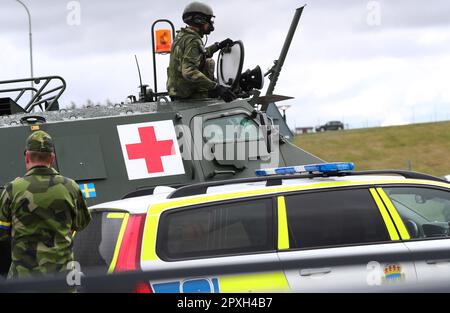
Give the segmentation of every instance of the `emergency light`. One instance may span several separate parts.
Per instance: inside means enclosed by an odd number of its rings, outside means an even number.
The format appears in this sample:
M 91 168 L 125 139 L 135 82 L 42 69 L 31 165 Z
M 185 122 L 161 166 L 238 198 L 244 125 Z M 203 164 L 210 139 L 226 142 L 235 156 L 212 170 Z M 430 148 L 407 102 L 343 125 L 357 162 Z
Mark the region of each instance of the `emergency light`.
M 156 47 L 155 52 L 158 54 L 162 54 L 169 53 L 171 52 L 172 40 L 172 35 L 171 30 L 167 29 L 159 29 L 161 30 L 156 30 Z
M 295 174 L 304 173 L 324 173 L 322 174 L 330 173 L 334 173 L 342 171 L 353 171 L 355 167 L 354 163 L 348 162 L 336 162 L 334 163 L 329 163 L 315 164 L 296 166 L 284 167 L 265 169 L 259 169 L 255 171 L 257 176 L 283 175 Z

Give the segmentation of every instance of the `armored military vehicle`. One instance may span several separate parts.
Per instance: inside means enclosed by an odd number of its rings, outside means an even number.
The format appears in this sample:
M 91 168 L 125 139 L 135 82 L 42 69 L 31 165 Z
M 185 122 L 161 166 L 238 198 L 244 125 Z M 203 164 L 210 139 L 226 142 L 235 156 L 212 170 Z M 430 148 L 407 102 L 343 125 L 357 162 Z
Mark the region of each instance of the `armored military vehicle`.
M 235 178 L 253 177 L 257 168 L 305 164 L 322 162 L 319 158 L 294 146 L 289 140 L 292 135 L 274 103 L 289 98 L 272 94 L 303 8 L 299 8 L 296 13 L 280 57 L 269 73 L 271 83 L 267 95 L 261 96 L 258 90 L 262 88 L 264 79 L 260 67 L 241 73 L 244 59 L 244 45 L 239 41 L 221 51 L 217 63 L 217 75 L 220 83 L 232 88 L 241 97 L 230 103 L 215 99 L 207 99 L 200 101 L 169 101 L 166 93 L 158 93 L 155 85 L 154 91 L 141 83 L 139 97 L 130 96 L 128 102 L 80 109 L 59 108 L 59 100 L 66 87 L 63 77 L 53 76 L 0 82 L 0 186 L 25 173 L 23 155 L 25 138 L 32 132 L 40 129 L 48 132 L 54 138 L 57 160 L 54 166 L 61 174 L 73 178 L 78 182 L 89 205 L 137 195 L 151 194 L 158 185 L 175 187 L 197 182 Z M 29 93 L 33 95 L 30 101 L 24 101 Z

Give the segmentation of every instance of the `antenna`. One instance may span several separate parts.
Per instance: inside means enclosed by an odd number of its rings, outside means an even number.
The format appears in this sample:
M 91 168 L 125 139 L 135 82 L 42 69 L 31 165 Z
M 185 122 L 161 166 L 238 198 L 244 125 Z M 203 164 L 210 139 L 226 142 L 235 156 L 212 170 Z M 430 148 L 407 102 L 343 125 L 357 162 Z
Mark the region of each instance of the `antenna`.
M 135 58 L 138 71 L 140 83 L 140 87 L 142 87 L 143 83 L 142 82 L 142 78 L 139 64 L 138 60 L 136 55 L 135 54 Z
M 140 84 L 139 89 L 140 87 L 139 100 L 140 102 L 153 101 L 153 95 L 151 91 L 149 97 L 147 94 L 147 89 L 148 85 L 143 85 L 141 73 L 139 64 L 137 56 L 135 54 L 135 58 L 139 76 Z

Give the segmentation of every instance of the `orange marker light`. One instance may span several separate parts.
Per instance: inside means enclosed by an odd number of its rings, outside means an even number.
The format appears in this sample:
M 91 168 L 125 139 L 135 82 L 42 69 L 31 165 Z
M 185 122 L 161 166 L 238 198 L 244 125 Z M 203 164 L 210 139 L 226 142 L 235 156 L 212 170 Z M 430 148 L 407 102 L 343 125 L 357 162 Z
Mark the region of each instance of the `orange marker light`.
M 171 52 L 172 40 L 172 35 L 170 30 L 168 29 L 163 29 L 159 30 L 156 30 L 156 37 L 155 35 L 156 41 L 156 53 L 161 54 L 165 53 L 169 53 Z

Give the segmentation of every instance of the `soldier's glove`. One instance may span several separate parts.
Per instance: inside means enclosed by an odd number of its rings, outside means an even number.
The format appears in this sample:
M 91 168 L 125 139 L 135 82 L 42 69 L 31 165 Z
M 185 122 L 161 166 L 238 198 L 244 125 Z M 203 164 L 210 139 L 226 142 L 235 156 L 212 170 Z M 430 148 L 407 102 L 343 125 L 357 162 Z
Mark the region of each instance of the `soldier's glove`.
M 214 92 L 215 94 L 226 102 L 230 102 L 236 99 L 236 95 L 230 89 L 219 84 L 218 83 L 214 89 Z
M 221 50 L 226 47 L 230 47 L 233 46 L 234 42 L 234 41 L 229 38 L 228 38 L 224 40 L 219 43 L 216 43 L 217 46 L 219 50 Z

